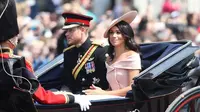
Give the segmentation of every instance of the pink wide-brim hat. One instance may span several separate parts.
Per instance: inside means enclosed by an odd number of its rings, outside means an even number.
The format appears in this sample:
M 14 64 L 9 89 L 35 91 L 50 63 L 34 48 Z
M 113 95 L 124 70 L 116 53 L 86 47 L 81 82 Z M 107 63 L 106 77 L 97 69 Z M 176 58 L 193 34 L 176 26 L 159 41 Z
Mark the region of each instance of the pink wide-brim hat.
M 111 23 L 106 30 L 104 34 L 104 38 L 107 38 L 107 34 L 110 29 L 118 23 L 122 21 L 124 21 L 130 24 L 135 18 L 137 14 L 137 11 L 130 11 L 126 13 L 120 17 L 112 21 Z

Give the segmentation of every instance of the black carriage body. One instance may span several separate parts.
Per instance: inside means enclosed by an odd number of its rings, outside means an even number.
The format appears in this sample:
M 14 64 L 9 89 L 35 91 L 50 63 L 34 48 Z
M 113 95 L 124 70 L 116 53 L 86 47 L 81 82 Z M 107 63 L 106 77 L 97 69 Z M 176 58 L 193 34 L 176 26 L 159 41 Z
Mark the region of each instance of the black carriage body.
M 128 92 L 126 98 L 111 98 L 102 100 L 98 100 L 92 101 L 92 105 L 89 111 L 92 112 L 127 112 L 137 110 L 141 112 L 164 112 L 168 106 L 182 91 L 182 86 L 184 82 L 186 86 L 190 80 L 188 76 L 188 72 L 192 69 L 192 66 L 189 66 L 194 58 L 194 52 L 200 48 L 191 46 L 191 41 L 178 41 L 176 42 L 163 42 L 143 44 L 140 45 L 141 50 L 142 66 L 142 71 L 138 77 L 134 79 L 135 85 L 132 86 L 133 90 Z M 35 72 L 43 87 L 47 89 L 55 88 L 59 88 L 61 84 L 60 78 L 60 74 L 62 74 L 63 70 L 63 53 L 53 60 L 46 65 Z M 73 112 L 79 112 L 80 110 L 79 106 L 76 104 L 47 105 L 40 104 L 35 104 L 39 112 L 64 112 L 68 111 Z M 172 86 L 173 81 L 178 83 Z M 174 76 L 178 74 L 183 76 Z M 170 75 L 171 72 L 174 75 Z
M 172 93 L 167 94 L 169 95 L 165 95 L 155 98 L 153 98 L 149 100 L 145 100 L 137 102 L 135 102 L 131 99 L 130 98 L 118 99 L 112 98 L 104 100 L 92 101 L 92 105 L 90 106 L 90 110 L 87 112 L 164 112 L 165 110 L 168 106 L 180 93 L 181 92 L 177 90 Z M 80 112 L 80 108 L 78 104 L 69 104 L 51 105 L 46 105 L 36 104 L 36 106 L 38 110 L 38 112 Z M 140 111 L 135 111 L 138 110 Z

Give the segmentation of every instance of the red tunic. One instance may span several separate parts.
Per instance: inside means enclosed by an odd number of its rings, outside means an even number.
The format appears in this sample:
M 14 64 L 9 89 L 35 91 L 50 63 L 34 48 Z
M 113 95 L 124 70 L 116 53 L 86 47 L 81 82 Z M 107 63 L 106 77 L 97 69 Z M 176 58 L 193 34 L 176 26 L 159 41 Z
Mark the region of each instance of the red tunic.
M 61 94 L 57 94 L 57 95 L 52 92 L 48 90 L 45 90 L 40 84 L 38 88 L 33 95 L 33 99 L 40 103 L 45 104 L 63 104 L 67 102 L 65 96 Z M 32 66 L 26 59 L 26 67 L 30 72 L 34 73 L 33 68 L 32 70 Z M 3 58 L 11 58 L 12 56 L 12 54 L 8 53 L 2 53 L 4 54 L 0 54 L 0 57 Z

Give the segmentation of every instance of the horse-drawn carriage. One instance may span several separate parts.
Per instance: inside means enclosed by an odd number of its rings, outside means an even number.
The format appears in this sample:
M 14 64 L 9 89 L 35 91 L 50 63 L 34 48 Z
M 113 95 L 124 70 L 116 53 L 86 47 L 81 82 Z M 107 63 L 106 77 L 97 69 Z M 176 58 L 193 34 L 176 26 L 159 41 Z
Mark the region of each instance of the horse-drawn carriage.
M 184 91 L 197 85 L 198 79 L 199 77 L 192 74 L 196 74 L 193 70 L 199 66 L 198 58 L 193 53 L 200 48 L 191 45 L 191 41 L 178 41 L 176 42 L 160 42 L 154 43 L 140 44 L 142 64 L 142 70 L 139 76 L 134 79 L 134 83 L 132 86 L 132 90 L 127 93 L 126 97 L 108 97 L 104 99 L 98 99 L 90 101 L 92 104 L 89 111 L 94 112 L 129 112 L 164 112 L 174 99 L 178 96 Z M 35 72 L 40 82 L 44 88 L 49 89 L 56 88 L 61 83 L 60 76 L 63 71 L 63 53 L 53 60 Z M 79 112 L 80 110 L 78 104 L 71 104 L 51 105 L 35 104 L 35 105 L 39 112 L 64 112 L 68 111 L 73 112 Z

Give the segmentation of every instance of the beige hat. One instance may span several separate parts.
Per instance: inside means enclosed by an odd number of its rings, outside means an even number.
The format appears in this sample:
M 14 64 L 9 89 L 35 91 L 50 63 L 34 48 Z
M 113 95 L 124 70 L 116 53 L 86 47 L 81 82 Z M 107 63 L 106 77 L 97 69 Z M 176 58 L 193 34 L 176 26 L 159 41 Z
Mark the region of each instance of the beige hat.
M 107 38 L 107 34 L 110 29 L 111 28 L 121 21 L 124 21 L 130 24 L 135 18 L 137 14 L 137 11 L 130 11 L 120 17 L 112 21 L 111 23 L 106 30 L 104 34 L 104 37 Z

